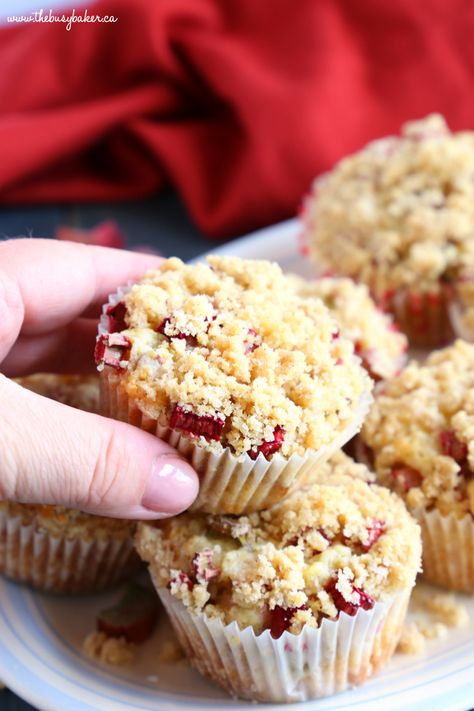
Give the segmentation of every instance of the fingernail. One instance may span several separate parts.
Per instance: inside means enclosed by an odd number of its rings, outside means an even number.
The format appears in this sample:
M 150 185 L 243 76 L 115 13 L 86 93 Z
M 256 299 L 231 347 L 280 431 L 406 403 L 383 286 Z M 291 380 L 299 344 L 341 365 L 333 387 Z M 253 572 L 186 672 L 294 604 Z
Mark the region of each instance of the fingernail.
M 157 513 L 161 513 L 165 515 L 180 513 L 189 507 L 196 498 L 198 491 L 198 477 L 187 462 L 177 458 L 173 459 L 161 456 L 154 461 L 150 477 L 148 481 L 142 501 L 142 506 Z

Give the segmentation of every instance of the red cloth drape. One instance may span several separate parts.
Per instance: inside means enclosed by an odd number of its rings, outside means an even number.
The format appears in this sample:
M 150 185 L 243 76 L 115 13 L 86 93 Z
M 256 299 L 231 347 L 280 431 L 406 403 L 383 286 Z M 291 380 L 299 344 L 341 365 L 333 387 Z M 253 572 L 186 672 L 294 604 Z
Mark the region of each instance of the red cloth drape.
M 88 12 L 118 16 L 117 24 L 74 24 L 69 32 L 60 24 L 10 25 L 0 30 L 0 201 L 4 203 L 88 200 L 120 200 L 148 195 L 170 183 L 178 189 L 198 225 L 210 235 L 235 234 L 291 215 L 314 175 L 327 169 L 340 157 L 375 136 L 395 132 L 403 120 L 420 117 L 433 110 L 444 113 L 453 128 L 474 128 L 474 2 L 468 0 L 193 0 L 99 0 Z

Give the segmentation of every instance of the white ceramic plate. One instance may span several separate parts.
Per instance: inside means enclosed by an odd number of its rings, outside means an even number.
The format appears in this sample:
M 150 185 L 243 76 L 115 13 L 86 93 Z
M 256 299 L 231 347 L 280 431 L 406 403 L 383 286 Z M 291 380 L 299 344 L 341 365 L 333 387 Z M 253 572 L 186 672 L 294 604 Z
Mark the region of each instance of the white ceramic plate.
M 129 668 L 100 666 L 84 656 L 80 648 L 85 634 L 94 629 L 96 613 L 118 598 L 117 592 L 81 598 L 63 598 L 43 595 L 0 579 L 0 678 L 14 691 L 39 709 L 51 711 L 188 711 L 240 708 L 250 705 L 231 699 L 205 681 L 183 661 L 173 664 L 154 663 L 161 645 L 172 633 L 163 617 L 153 638 L 140 648 L 136 663 Z M 301 711 L 323 711 L 349 709 L 364 711 L 419 711 L 425 707 L 433 711 L 466 711 L 474 706 L 474 597 L 462 599 L 470 612 L 471 624 L 453 631 L 444 639 L 430 642 L 425 655 L 416 657 L 396 655 L 383 673 L 358 689 L 322 701 L 286 706 L 265 706 L 266 711 L 286 708 Z M 286 270 L 309 273 L 309 267 L 298 254 L 296 239 L 297 223 L 289 221 L 218 248 L 215 252 L 253 258 L 270 258 L 279 261 Z

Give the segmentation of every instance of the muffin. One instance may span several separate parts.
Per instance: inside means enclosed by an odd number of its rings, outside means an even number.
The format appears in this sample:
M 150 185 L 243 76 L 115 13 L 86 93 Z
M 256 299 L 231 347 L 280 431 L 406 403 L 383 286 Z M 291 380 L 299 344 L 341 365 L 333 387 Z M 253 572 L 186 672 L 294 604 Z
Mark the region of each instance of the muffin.
M 331 173 L 316 181 L 303 211 L 304 235 L 317 269 L 349 277 L 366 284 L 377 302 L 394 313 L 396 320 L 414 346 L 433 347 L 445 344 L 453 336 L 447 309 L 452 299 L 453 286 L 474 264 L 474 132 L 451 133 L 441 115 L 432 115 L 423 120 L 407 123 L 402 128 L 400 137 L 393 136 L 373 142 L 359 152 L 341 161 Z
M 205 263 L 186 265 L 177 259 L 169 259 L 135 285 L 118 292 L 104 309 L 96 349 L 96 361 L 101 372 L 103 413 L 137 425 L 175 446 L 191 463 L 201 478 L 200 494 L 192 509 L 210 513 L 240 514 L 269 507 L 304 482 L 310 473 L 357 432 L 369 403 L 372 384 L 353 351 L 353 344 L 345 338 L 336 338 L 338 327 L 322 301 L 300 298 L 276 263 L 212 256 Z
M 423 564 L 424 576 L 428 581 L 450 589 L 474 593 L 474 346 L 458 340 L 454 345 L 431 354 L 424 365 L 413 362 L 397 377 L 383 384 L 363 426 L 358 447 L 359 457 L 372 464 L 380 483 L 391 488 L 403 497 L 410 511 L 420 522 L 423 539 Z
M 125 577 L 139 567 L 140 562 L 133 548 L 133 535 L 136 527 L 133 522 L 89 515 L 73 509 L 50 505 L 29 505 L 3 500 L 0 504 L 0 573 L 20 582 L 26 583 L 42 590 L 60 593 L 78 593 L 98 591 Z M 91 412 L 97 412 L 99 403 L 99 382 L 96 376 L 70 376 L 39 374 L 16 379 L 21 386 L 67 405 Z
M 407 343 L 406 335 L 402 334 L 391 316 L 377 307 L 370 295 L 367 287 L 346 278 L 322 278 L 314 280 L 307 280 L 292 274 L 291 279 L 298 293 L 305 298 L 321 298 L 338 323 L 344 336 L 353 342 L 356 354 L 360 357 L 363 365 L 372 379 L 377 381 L 395 376 L 406 364 Z
M 400 637 L 408 601 L 420 565 L 421 545 L 419 528 L 399 497 L 384 488 L 371 485 L 369 471 L 339 452 L 315 472 L 311 484 L 266 511 L 238 517 L 187 513 L 161 523 L 139 525 L 135 542 L 140 556 L 148 563 L 151 576 L 180 641 L 193 666 L 230 693 L 256 702 L 292 702 L 327 696 L 360 683 L 378 671 L 390 658 Z

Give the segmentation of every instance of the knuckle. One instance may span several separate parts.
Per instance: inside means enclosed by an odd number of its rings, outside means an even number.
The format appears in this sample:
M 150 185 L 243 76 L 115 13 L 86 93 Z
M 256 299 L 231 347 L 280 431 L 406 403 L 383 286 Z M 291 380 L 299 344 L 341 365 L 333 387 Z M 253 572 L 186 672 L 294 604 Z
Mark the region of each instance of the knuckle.
M 132 463 L 130 455 L 127 450 L 125 438 L 120 436 L 117 428 L 111 428 L 101 439 L 101 443 L 96 457 L 88 494 L 87 506 L 101 509 L 114 508 L 124 502 L 130 496 L 133 489 L 133 476 L 129 476 Z

